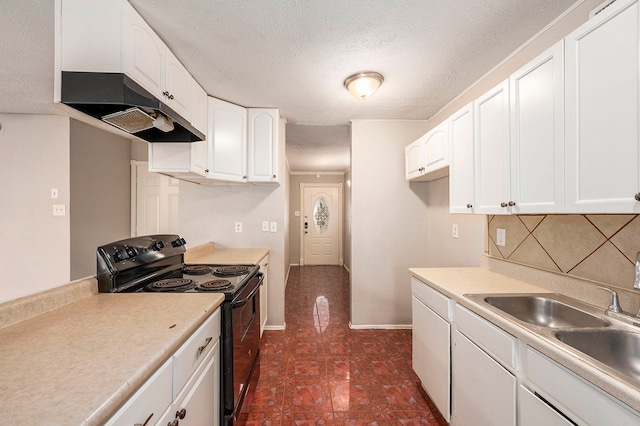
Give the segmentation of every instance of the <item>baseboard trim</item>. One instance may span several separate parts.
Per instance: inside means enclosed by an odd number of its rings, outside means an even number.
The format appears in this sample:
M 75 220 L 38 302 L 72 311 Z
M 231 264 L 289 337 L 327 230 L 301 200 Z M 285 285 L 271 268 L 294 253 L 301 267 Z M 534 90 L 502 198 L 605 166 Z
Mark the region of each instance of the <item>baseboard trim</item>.
M 348 324 L 350 329 L 412 329 L 412 324 L 385 324 L 381 325 L 377 324 L 375 325 L 371 324 L 367 325 L 366 324 L 362 325 L 354 325 L 350 320 Z
M 286 329 L 286 324 L 284 325 L 268 325 L 264 327 L 264 330 L 273 331 L 282 331 Z

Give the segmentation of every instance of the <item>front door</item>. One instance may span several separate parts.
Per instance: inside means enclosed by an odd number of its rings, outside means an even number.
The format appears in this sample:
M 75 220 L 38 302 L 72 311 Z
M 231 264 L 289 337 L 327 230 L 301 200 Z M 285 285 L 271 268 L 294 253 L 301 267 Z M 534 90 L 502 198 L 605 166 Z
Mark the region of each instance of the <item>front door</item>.
M 309 184 L 301 183 L 302 218 L 301 223 L 301 265 L 342 265 L 342 184 Z

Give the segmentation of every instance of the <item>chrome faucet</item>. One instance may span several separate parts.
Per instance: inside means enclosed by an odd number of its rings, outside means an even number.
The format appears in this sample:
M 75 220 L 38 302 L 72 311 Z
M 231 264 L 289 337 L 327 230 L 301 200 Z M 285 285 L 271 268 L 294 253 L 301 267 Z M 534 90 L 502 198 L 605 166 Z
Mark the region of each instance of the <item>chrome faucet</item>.
M 635 271 L 635 281 L 633 287 L 635 289 L 636 289 L 640 290 L 640 252 L 638 252 L 636 256 Z

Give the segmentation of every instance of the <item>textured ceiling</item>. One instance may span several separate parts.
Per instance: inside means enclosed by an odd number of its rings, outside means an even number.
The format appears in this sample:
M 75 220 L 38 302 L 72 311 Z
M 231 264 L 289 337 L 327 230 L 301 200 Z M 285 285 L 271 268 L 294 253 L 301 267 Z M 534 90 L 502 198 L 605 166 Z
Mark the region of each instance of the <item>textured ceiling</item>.
M 288 157 L 291 170 L 319 170 L 313 167 L 343 171 L 348 168 L 348 133 L 336 126 L 325 129 L 319 126 L 347 125 L 350 119 L 427 119 L 573 4 L 576 0 L 378 0 L 356 1 L 334 0 L 313 1 L 309 0 L 129 0 L 164 40 L 210 95 L 249 107 L 278 107 L 290 125 L 288 143 L 295 158 Z M 2 62 L 0 69 L 0 112 L 60 113 L 51 103 L 53 88 L 54 9 L 52 0 L 2 0 L 0 23 Z M 385 82 L 373 98 L 364 101 L 354 100 L 341 84 L 349 74 L 364 70 L 375 70 L 385 75 Z M 324 152 L 335 151 L 339 135 L 343 135 L 341 156 L 334 163 L 319 157 L 317 164 L 301 160 L 303 148 L 313 153 L 318 143 Z

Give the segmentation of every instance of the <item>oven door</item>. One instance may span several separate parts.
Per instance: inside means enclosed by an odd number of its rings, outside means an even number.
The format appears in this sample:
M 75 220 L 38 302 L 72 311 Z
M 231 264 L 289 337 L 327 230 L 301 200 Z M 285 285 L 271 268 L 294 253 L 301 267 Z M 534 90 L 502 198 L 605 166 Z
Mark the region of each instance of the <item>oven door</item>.
M 260 342 L 260 304 L 259 291 L 264 277 L 262 273 L 258 273 L 253 277 L 240 294 L 231 302 L 233 343 L 233 407 L 234 419 L 239 415 L 241 405 L 248 388 L 250 376 L 259 350 Z

